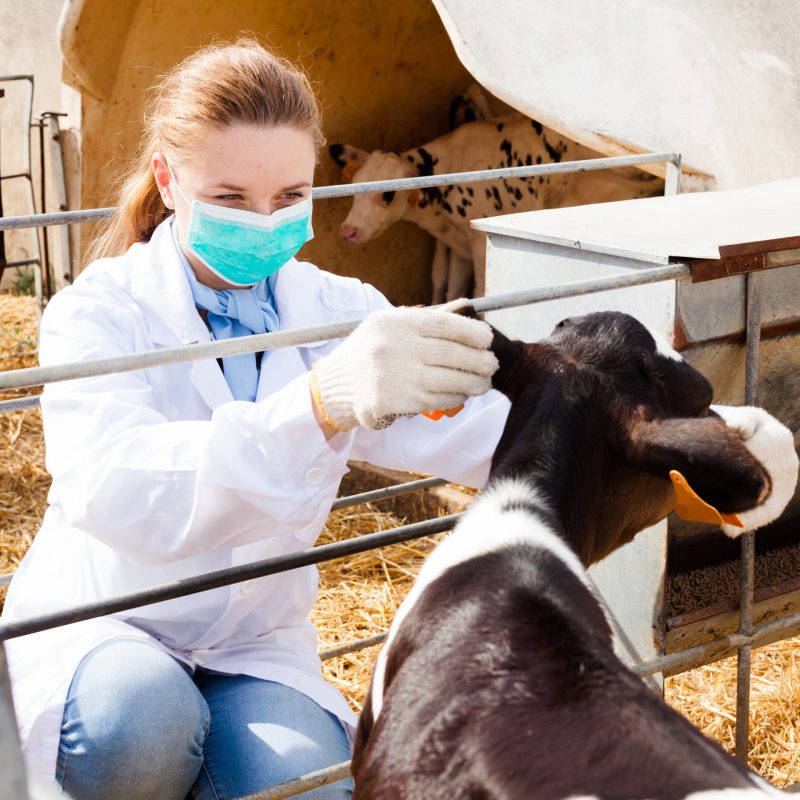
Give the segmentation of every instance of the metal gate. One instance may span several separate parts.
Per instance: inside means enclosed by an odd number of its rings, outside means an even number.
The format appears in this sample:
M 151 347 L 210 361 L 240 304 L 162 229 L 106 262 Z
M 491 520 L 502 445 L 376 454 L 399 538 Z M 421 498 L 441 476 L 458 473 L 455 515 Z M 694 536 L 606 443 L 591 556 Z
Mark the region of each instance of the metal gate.
M 452 529 L 461 515 L 455 514 L 219 571 L 32 618 L 0 624 L 0 797 L 27 799 L 27 783 L 17 734 L 3 641 L 36 632 L 334 559 Z M 73 379 L 292 346 L 344 337 L 357 327 L 359 321 L 179 347 L 81 363 L 23 369 L 0 373 L 0 390 L 18 389 Z M 742 536 L 740 611 L 739 631 L 699 645 L 636 665 L 633 670 L 642 677 L 666 671 L 672 674 L 716 661 L 734 648 L 738 651 L 737 723 L 736 746 L 738 758 L 746 761 L 749 707 L 750 655 L 752 648 L 790 635 L 800 627 L 800 612 L 761 625 L 752 624 L 754 537 L 751 532 Z M 677 192 L 681 158 L 670 152 L 618 158 L 601 158 L 584 161 L 315 188 L 312 195 L 316 199 L 508 178 L 623 167 L 660 162 L 667 162 L 666 194 Z M 472 304 L 479 313 L 609 290 L 691 277 L 692 268 L 686 263 L 674 263 L 627 274 L 475 299 Z M 753 273 L 747 275 L 746 403 L 757 404 L 760 325 L 760 275 Z M 95 221 L 109 217 L 114 209 L 107 208 L 0 219 L 0 231 Z M 280 800 L 347 776 L 349 765 L 345 763 L 275 786 L 247 799 Z M 421 490 L 446 482 L 438 478 L 429 478 L 336 500 L 333 509 Z M 319 653 L 323 660 L 379 644 L 386 634 L 379 635 Z M 35 407 L 39 396 L 0 401 L 0 413 Z M 12 576 L 3 576 L 0 586 Z

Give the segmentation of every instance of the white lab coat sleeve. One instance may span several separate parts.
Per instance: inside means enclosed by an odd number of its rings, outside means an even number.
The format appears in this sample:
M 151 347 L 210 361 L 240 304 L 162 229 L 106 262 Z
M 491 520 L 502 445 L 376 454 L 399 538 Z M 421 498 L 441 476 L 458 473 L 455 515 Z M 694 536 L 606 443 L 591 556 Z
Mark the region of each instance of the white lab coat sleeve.
M 345 454 L 328 445 L 313 416 L 306 373 L 259 403 L 230 401 L 217 407 L 210 419 L 169 421 L 154 398 L 163 367 L 48 384 L 42 398 L 47 467 L 54 479 L 49 502 L 59 506 L 68 523 L 141 563 L 160 564 L 303 529 L 327 511 L 346 467 Z M 43 365 L 119 356 L 147 348 L 136 309 L 127 306 L 113 288 L 92 286 L 88 292 L 83 284 L 66 289 L 52 300 L 42 318 L 40 361 Z
M 488 479 L 493 454 L 503 432 L 510 408 L 510 401 L 498 391 L 493 389 L 483 395 L 467 399 L 463 410 L 453 417 L 443 417 L 437 422 L 420 415 L 396 420 L 390 427 L 382 431 L 358 429 L 350 456 L 353 460 L 366 461 L 375 465 L 397 470 L 429 474 L 475 488 L 484 488 Z

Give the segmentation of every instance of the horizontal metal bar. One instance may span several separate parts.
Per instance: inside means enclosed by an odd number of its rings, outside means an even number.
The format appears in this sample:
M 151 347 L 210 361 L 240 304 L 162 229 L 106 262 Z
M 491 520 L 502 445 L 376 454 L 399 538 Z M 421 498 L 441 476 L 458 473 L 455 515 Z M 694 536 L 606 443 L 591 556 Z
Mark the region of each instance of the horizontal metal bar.
M 522 178 L 564 173 L 593 171 L 664 162 L 674 163 L 680 160 L 679 154 L 669 152 L 656 153 L 627 156 L 590 159 L 538 165 L 511 167 L 452 173 L 437 175 L 339 185 L 314 188 L 312 195 L 314 199 L 348 196 L 365 193 L 403 190 L 488 181 L 510 178 Z
M 433 477 L 404 483 L 394 486 L 339 498 L 332 503 L 331 511 L 337 510 L 369 502 L 373 502 L 442 485 L 446 485 L 449 481 L 439 478 Z M 23 398 L 19 400 L 4 401 L 0 402 L 0 413 L 31 407 L 27 404 L 22 406 L 25 401 L 36 400 L 38 406 L 38 396 L 31 398 Z M 15 573 L 0 574 L 0 587 L 9 585 Z M 362 649 L 359 647 L 354 645 L 354 649 Z M 363 647 L 370 646 L 364 643 Z M 16 406 L 10 404 L 21 404 Z
M 373 192 L 398 191 L 447 185 L 479 182 L 509 178 L 520 178 L 551 174 L 592 171 L 664 162 L 675 163 L 681 159 L 677 153 L 664 152 L 620 157 L 592 159 L 559 163 L 453 173 L 449 174 L 317 187 L 312 188 L 312 199 L 325 199 Z M 0 231 L 44 226 L 74 224 L 103 220 L 111 216 L 115 208 L 104 208 L 0 218 Z
M 7 269 L 14 268 L 36 264 L 40 264 L 40 259 L 36 258 L 31 258 L 27 259 L 23 259 L 9 262 L 5 262 L 0 259 L 0 269 Z
M 117 372 L 133 371 L 153 367 L 220 357 L 277 348 L 302 345 L 325 340 L 345 337 L 357 327 L 361 320 L 290 331 L 269 333 L 218 341 L 188 345 L 156 351 L 148 351 L 124 356 L 44 367 L 36 367 L 10 371 L 0 373 L 0 389 L 22 388 L 80 378 L 91 377 Z
M 0 414 L 6 413 L 38 407 L 40 404 L 40 399 L 41 395 L 34 395 L 32 396 L 24 397 L 0 401 Z
M 21 172 L 19 173 L 9 174 L 0 176 L 0 181 L 5 180 L 17 179 L 22 177 L 26 178 L 30 180 L 32 176 L 27 172 Z
M 249 580 L 279 573 L 434 534 L 452 529 L 461 515 L 456 514 L 362 536 L 268 559 L 172 582 L 104 600 L 31 618 L 0 623 L 0 642 L 48 629 L 160 602 Z
M 236 800 L 283 800 L 317 788 L 349 777 L 351 773 L 350 761 L 339 764 L 310 773 L 247 796 L 241 797 Z
M 746 636 L 736 632 L 716 638 L 702 644 L 673 653 L 657 657 L 634 668 L 637 674 L 648 675 L 660 672 L 672 675 L 728 657 L 736 648 L 749 644 L 756 648 L 781 639 L 782 633 L 800 629 L 800 611 L 784 617 L 754 626 L 752 635 Z
M 73 211 L 63 211 L 38 214 L 4 217 L 0 218 L 0 231 L 34 228 L 71 224 L 76 224 L 103 220 L 111 216 L 115 210 L 113 207 Z
M 306 345 L 329 339 L 343 338 L 353 331 L 363 320 L 358 319 L 350 322 L 229 339 L 90 361 L 21 369 L 0 373 L 0 390 L 29 387 L 50 383 L 187 362 L 292 346 Z M 469 302 L 479 312 L 509 308 L 549 300 L 647 284 L 686 277 L 692 273 L 689 266 L 682 264 L 671 264 L 622 274 L 476 299 Z
M 331 510 L 333 511 L 369 502 L 376 502 L 381 500 L 447 484 L 448 480 L 432 477 L 409 482 L 339 498 L 334 501 Z
M 662 672 L 672 675 L 723 659 L 734 654 L 737 647 L 748 644 L 755 648 L 786 638 L 781 634 L 800 628 L 800 611 L 795 613 L 754 627 L 752 636 L 748 637 L 735 632 L 683 650 L 654 658 L 631 667 L 634 672 L 643 677 Z M 321 651 L 319 655 L 323 660 L 377 645 L 385 640 L 388 630 L 382 633 L 345 645 Z
M 627 272 L 622 274 L 546 287 L 540 287 L 532 289 L 473 299 L 469 302 L 477 313 L 504 309 L 569 297 L 589 294 L 616 289 L 634 287 L 669 280 L 691 277 L 691 269 L 687 264 L 676 263 L 657 267 Z
M 385 632 L 352 643 L 323 650 L 318 652 L 319 658 L 323 661 L 358 651 L 383 643 L 389 632 Z

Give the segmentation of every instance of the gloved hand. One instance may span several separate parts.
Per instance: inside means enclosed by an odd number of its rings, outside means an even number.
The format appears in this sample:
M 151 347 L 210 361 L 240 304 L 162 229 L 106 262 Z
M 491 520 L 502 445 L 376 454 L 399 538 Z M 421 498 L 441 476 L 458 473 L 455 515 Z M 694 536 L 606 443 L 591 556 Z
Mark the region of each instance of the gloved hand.
M 398 417 L 457 406 L 470 396 L 482 394 L 491 387 L 491 377 L 498 367 L 497 359 L 489 349 L 492 339 L 492 329 L 484 322 L 441 310 L 402 307 L 373 313 L 335 350 L 314 364 L 312 379 L 312 395 L 323 417 L 337 430 L 346 431 L 356 426 L 378 429 L 386 428 Z
M 739 407 L 712 405 L 711 410 L 723 419 L 726 424 L 737 432 L 744 444 L 766 469 L 771 481 L 770 492 L 759 505 L 738 515 L 746 531 L 754 530 L 767 524 L 778 517 L 794 495 L 798 477 L 798 458 L 795 448 L 793 435 L 790 430 L 762 408 L 745 406 Z M 743 532 L 742 528 L 724 524 L 722 531 L 734 538 Z

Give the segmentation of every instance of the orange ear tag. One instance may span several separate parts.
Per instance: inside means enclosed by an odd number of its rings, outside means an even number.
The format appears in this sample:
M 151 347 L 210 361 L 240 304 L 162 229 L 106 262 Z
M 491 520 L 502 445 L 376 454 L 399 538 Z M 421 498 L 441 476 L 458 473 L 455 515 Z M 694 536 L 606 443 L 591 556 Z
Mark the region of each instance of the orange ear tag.
M 346 165 L 342 170 L 342 174 L 344 181 L 351 182 L 354 175 L 360 168 L 361 164 L 355 159 L 351 159 L 353 160 L 348 161 Z
M 675 511 L 683 520 L 715 524 L 727 524 L 744 527 L 739 517 L 734 513 L 722 513 L 701 499 L 691 487 L 685 477 L 679 471 L 671 470 L 669 475 L 674 487 L 676 499 L 675 504 Z
M 434 421 L 439 421 L 444 416 L 453 417 L 457 414 L 465 407 L 463 403 L 457 407 L 443 410 L 435 410 L 428 412 L 423 412 L 421 415 Z

